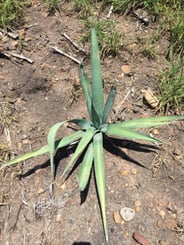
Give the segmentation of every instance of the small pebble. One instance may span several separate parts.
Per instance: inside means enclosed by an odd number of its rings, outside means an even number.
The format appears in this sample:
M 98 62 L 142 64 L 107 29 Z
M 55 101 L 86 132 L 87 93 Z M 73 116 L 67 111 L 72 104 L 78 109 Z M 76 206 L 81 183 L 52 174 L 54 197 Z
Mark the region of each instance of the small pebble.
M 127 75 L 131 73 L 131 66 L 127 65 L 123 65 L 121 66 L 121 70 L 124 74 L 128 74 Z
M 122 224 L 123 222 L 123 221 L 119 213 L 120 212 L 114 211 L 113 216 L 114 220 L 116 224 Z
M 57 214 L 56 217 L 56 221 L 57 223 L 61 223 L 62 221 L 62 215 L 61 214 Z
M 125 182 L 124 187 L 129 187 L 129 185 L 130 184 L 126 183 Z
M 157 204 L 161 207 L 166 207 L 168 203 L 167 201 L 161 201 Z
M 163 217 L 167 214 L 166 213 L 164 210 L 160 210 L 159 214 L 162 218 Z
M 134 232 L 133 235 L 133 237 L 139 244 L 144 245 L 150 245 L 149 241 L 142 235 L 138 232 Z
M 159 105 L 159 101 L 157 97 L 155 96 L 154 95 L 151 89 L 149 87 L 144 93 L 144 98 L 148 104 L 149 104 L 151 108 L 155 108 Z
M 159 245 L 168 245 L 166 241 L 162 240 L 160 240 L 159 243 Z
M 152 131 L 154 135 L 159 135 L 159 133 L 158 129 L 153 129 L 153 131 Z
M 39 188 L 37 192 L 39 194 L 44 193 L 44 189 L 43 188 Z
M 132 174 L 135 175 L 137 174 L 137 170 L 134 168 L 132 168 L 131 171 Z
M 128 175 L 128 171 L 126 170 L 121 170 L 120 172 L 122 176 L 127 176 Z
M 141 201 L 140 200 L 136 200 L 135 203 L 135 207 L 141 206 Z
M 123 220 L 127 221 L 131 221 L 135 216 L 135 210 L 131 208 L 128 207 L 124 207 L 120 209 L 120 214 Z
M 136 208 L 135 206 L 135 212 L 138 213 L 141 211 L 141 207 L 137 206 Z

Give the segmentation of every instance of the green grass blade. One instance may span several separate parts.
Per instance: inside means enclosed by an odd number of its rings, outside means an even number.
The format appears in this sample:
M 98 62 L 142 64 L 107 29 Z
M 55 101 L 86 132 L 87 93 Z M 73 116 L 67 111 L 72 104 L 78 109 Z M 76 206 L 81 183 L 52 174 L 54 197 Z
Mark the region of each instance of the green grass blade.
M 57 132 L 61 126 L 63 126 L 66 121 L 62 121 L 64 122 L 59 122 L 53 125 L 49 131 L 47 139 L 48 143 L 49 151 L 50 158 L 51 172 L 52 180 L 54 177 L 54 170 L 55 172 L 54 166 L 54 162 L 55 146 L 55 140 Z
M 108 117 L 114 102 L 115 97 L 116 93 L 116 88 L 114 87 L 112 87 L 110 91 L 107 99 L 106 102 L 103 113 L 103 116 L 102 123 L 106 123 Z
M 78 175 L 79 186 L 81 191 L 83 191 L 86 187 L 89 181 L 91 171 L 93 160 L 93 144 L 91 143 L 88 147 L 88 148 L 86 152 L 82 162 L 80 168 Z
M 81 154 L 85 149 L 95 133 L 95 129 L 91 127 L 92 128 L 90 128 L 84 132 L 83 136 L 78 144 L 78 145 L 74 153 L 66 167 L 61 177 L 63 177 L 65 174 L 72 166 L 79 157 Z
M 120 123 L 115 124 L 122 127 L 131 128 L 146 128 L 159 126 L 171 123 L 173 121 L 180 120 L 184 119 L 184 116 L 158 116 L 160 117 L 156 117 L 142 118 L 136 119 L 120 122 L 122 123 Z
M 100 133 L 96 134 L 93 139 L 94 153 L 94 164 L 95 176 L 97 188 L 99 199 L 102 217 L 104 230 L 106 239 L 108 242 L 108 232 L 106 216 L 106 210 L 105 203 L 106 205 L 105 196 L 105 174 L 104 165 L 103 146 L 103 139 L 101 131 Z
M 98 42 L 96 33 L 95 29 L 92 29 L 91 34 L 91 61 L 92 79 L 92 102 L 95 109 L 99 118 L 100 124 L 102 123 L 103 112 L 104 106 L 103 89 L 102 78 L 100 61 L 99 52 Z
M 83 129 L 87 129 L 92 126 L 92 122 L 88 120 L 84 119 L 73 119 L 68 122 L 70 122 L 75 124 L 79 126 Z
M 110 136 L 116 137 L 119 138 L 136 139 L 141 140 L 145 140 L 153 142 L 161 143 L 163 142 L 157 139 L 144 134 L 137 131 L 135 131 L 131 129 L 122 127 L 115 124 L 111 124 L 107 125 L 108 124 L 104 125 L 103 124 L 101 131 Z
M 92 118 L 91 109 L 91 83 L 88 77 L 86 72 L 85 71 L 83 66 L 81 67 L 80 68 L 80 82 L 83 92 L 85 98 L 88 111 L 88 112 L 90 116 L 90 118 Z
M 24 161 L 30 158 L 45 154 L 49 152 L 49 148 L 48 145 L 46 145 L 35 151 L 27 153 L 23 155 L 9 161 L 5 164 L 3 164 L 1 168 L 10 166 L 19 162 Z M 55 149 L 58 150 L 58 149 L 66 146 L 78 140 L 83 136 L 84 132 L 80 130 L 74 133 L 64 137 L 64 138 L 59 139 L 55 141 Z

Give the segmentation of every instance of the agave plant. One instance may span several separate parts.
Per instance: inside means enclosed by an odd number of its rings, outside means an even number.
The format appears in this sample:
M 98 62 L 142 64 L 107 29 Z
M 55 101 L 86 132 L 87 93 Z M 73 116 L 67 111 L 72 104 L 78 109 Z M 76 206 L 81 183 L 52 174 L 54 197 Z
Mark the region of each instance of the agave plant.
M 184 119 L 182 116 L 167 116 L 143 118 L 125 121 L 111 124 L 107 123 L 108 116 L 112 108 L 116 92 L 116 88 L 112 87 L 107 98 L 106 103 L 104 101 L 102 79 L 98 42 L 95 29 L 92 29 L 91 34 L 91 62 L 92 82 L 88 77 L 83 64 L 80 67 L 80 81 L 84 96 L 85 96 L 86 104 L 89 115 L 89 120 L 85 119 L 71 119 L 73 120 L 59 122 L 52 126 L 48 134 L 48 144 L 36 151 L 28 153 L 8 162 L 5 166 L 9 166 L 16 163 L 42 154 L 49 153 L 50 155 L 50 160 L 52 181 L 53 181 L 55 172 L 54 157 L 55 153 L 58 149 L 77 142 L 77 147 L 66 167 L 62 175 L 64 177 L 71 170 L 83 152 L 84 156 L 82 160 L 78 174 L 78 178 L 80 190 L 84 191 L 89 181 L 91 171 L 94 167 L 95 178 L 99 200 L 100 210 L 101 208 L 102 221 L 106 240 L 108 241 L 108 233 L 106 217 L 105 185 L 104 157 L 103 150 L 103 142 L 104 136 L 108 137 L 109 136 L 122 139 L 126 138 L 130 139 L 145 140 L 153 142 L 161 143 L 161 141 L 135 130 L 139 128 L 148 128 L 167 124 L 171 122 L 171 121 Z M 81 129 L 63 138 L 56 140 L 57 131 L 67 122 L 77 124 Z

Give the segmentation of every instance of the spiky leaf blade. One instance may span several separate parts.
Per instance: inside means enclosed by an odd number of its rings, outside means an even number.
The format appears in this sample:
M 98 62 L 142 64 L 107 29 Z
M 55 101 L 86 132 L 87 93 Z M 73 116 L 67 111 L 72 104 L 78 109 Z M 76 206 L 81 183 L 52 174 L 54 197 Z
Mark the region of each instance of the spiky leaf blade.
M 114 87 L 112 87 L 107 98 L 104 109 L 103 114 L 103 116 L 102 123 L 106 123 L 108 117 L 114 102 L 115 97 L 116 93 L 116 88 Z
M 55 145 L 55 140 L 57 132 L 61 126 L 63 126 L 66 121 L 61 121 L 63 122 L 59 122 L 53 125 L 49 131 L 47 139 L 49 150 L 50 159 L 51 171 L 52 181 L 54 177 L 54 172 L 55 170 L 54 165 L 54 161 Z
M 134 130 L 127 128 L 119 126 L 115 124 L 107 124 L 102 126 L 101 131 L 110 136 L 120 138 L 134 139 L 150 141 L 153 142 L 161 143 L 163 142 L 157 139 L 144 134 Z
M 9 161 L 5 164 L 4 163 L 0 169 L 4 167 L 10 166 L 19 162 L 24 161 L 30 158 L 45 154 L 49 152 L 49 148 L 47 144 L 39 149 L 32 152 L 27 153 L 21 156 L 16 158 Z M 77 141 L 82 137 L 84 132 L 81 130 L 78 131 L 73 133 L 69 135 L 55 141 L 55 149 L 57 150 L 61 148 L 71 144 L 71 143 L 75 143 Z
M 160 117 L 155 117 L 141 118 L 130 120 L 124 121 L 116 124 L 119 126 L 127 128 L 146 128 L 159 126 L 171 123 L 173 121 L 181 120 L 184 119 L 184 116 L 158 116 Z
M 98 42 L 96 33 L 95 29 L 92 29 L 91 34 L 91 60 L 92 78 L 92 102 L 97 114 L 99 118 L 100 124 L 102 123 L 102 119 L 104 106 L 103 89 L 102 78 L 101 67 L 100 63 L 99 50 Z
M 60 149 L 61 148 L 69 145 L 76 142 L 81 138 L 82 138 L 82 137 L 84 133 L 82 130 L 78 130 L 80 131 L 77 131 L 60 139 L 58 141 L 57 139 L 55 145 L 56 150 Z
M 88 112 L 90 116 L 90 118 L 92 118 L 91 109 L 91 83 L 85 71 L 83 66 L 81 66 L 80 69 L 80 82 L 83 92 L 86 102 L 86 107 L 87 105 Z
M 88 120 L 84 119 L 73 119 L 68 122 L 70 122 L 75 124 L 79 126 L 83 129 L 87 129 L 92 126 L 92 122 Z
M 90 145 L 89 145 L 87 150 L 86 151 L 85 155 L 82 161 L 78 175 L 79 186 L 81 191 L 84 191 L 89 181 L 91 171 L 92 167 L 93 159 L 94 156 L 93 151 L 93 145 L 91 142 Z
M 24 161 L 30 158 L 38 156 L 49 152 L 49 150 L 48 145 L 46 145 L 37 150 L 32 152 L 27 153 L 11 160 L 4 164 L 2 166 L 0 169 L 4 167 L 10 166 L 16 164 L 16 163 Z
M 94 165 L 95 177 L 97 188 L 99 199 L 102 217 L 103 225 L 106 239 L 108 242 L 108 232 L 106 215 L 106 211 L 105 190 L 105 173 L 104 164 L 103 145 L 103 137 L 101 132 L 95 135 L 93 139 L 94 151 Z
M 61 177 L 63 177 L 66 173 L 73 165 L 75 162 L 79 157 L 85 149 L 91 140 L 93 136 L 95 133 L 95 129 L 92 127 L 88 129 L 84 132 L 83 136 L 78 144 L 76 149 L 70 160 L 65 169 Z

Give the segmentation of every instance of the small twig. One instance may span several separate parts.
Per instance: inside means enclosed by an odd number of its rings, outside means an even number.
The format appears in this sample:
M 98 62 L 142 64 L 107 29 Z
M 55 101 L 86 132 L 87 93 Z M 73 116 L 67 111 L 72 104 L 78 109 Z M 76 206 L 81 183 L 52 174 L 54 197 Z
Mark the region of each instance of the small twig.
M 19 35 L 15 33 L 6 31 L 2 29 L 0 29 L 0 32 L 8 36 L 13 39 L 18 39 Z
M 53 51 L 58 53 L 68 58 L 78 64 L 81 65 L 82 61 L 80 61 L 76 58 L 64 52 L 56 47 L 52 47 L 52 49 Z
M 1 58 L 5 58 L 9 60 L 14 64 L 17 65 L 17 62 L 13 60 L 10 54 L 4 52 L 0 52 L 0 58 L 3 57 Z
M 6 203 L 0 203 L 0 206 L 8 206 L 10 204 Z
M 112 5 L 109 10 L 108 14 L 107 14 L 106 18 L 109 19 L 113 11 L 114 6 Z
M 64 38 L 68 40 L 75 48 L 81 52 L 83 52 L 85 55 L 86 53 L 85 49 L 78 46 L 66 33 L 61 34 L 65 37 Z
M 27 61 L 27 62 L 32 64 L 34 61 L 32 59 L 28 58 L 23 55 L 20 55 L 15 53 L 11 53 L 10 55 L 17 58 L 22 59 L 26 61 Z
M 34 24 L 25 26 L 25 28 L 26 30 L 35 26 L 38 26 L 40 24 L 36 23 Z
M 11 55 L 7 54 L 9 53 L 4 52 L 0 52 L 0 56 L 1 54 L 2 58 L 11 59 Z

